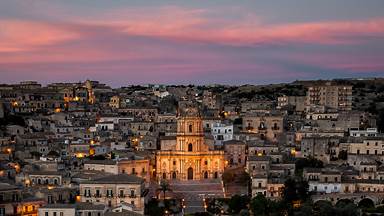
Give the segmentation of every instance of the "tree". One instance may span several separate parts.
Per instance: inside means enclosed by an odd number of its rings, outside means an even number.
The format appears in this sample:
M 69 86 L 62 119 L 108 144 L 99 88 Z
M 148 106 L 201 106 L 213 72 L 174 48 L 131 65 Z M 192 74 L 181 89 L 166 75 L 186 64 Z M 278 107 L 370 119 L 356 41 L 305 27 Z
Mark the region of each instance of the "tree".
M 335 215 L 336 211 L 334 207 L 333 207 L 331 202 L 322 200 L 321 200 L 317 202 L 313 205 L 313 211 L 318 215 L 330 216 Z
M 374 203 L 371 199 L 367 198 L 362 199 L 358 204 L 358 207 L 364 209 L 374 208 Z
M 252 210 L 253 214 L 257 216 L 271 215 L 283 215 L 286 208 L 284 204 L 285 203 L 283 203 L 279 201 L 275 201 L 267 199 L 263 194 L 259 194 L 251 200 L 250 205 L 250 209 Z
M 247 206 L 249 202 L 249 198 L 246 196 L 234 195 L 234 197 L 233 195 L 229 201 L 228 205 L 232 213 L 238 214 L 242 209 L 247 209 Z
M 160 182 L 158 190 L 163 192 L 163 199 L 165 199 L 165 195 L 166 191 L 171 191 L 170 184 L 169 185 L 168 181 L 164 180 L 160 180 L 162 181 Z
M 298 158 L 300 159 L 296 160 L 295 165 L 296 169 L 295 170 L 297 175 L 300 175 L 302 173 L 303 169 L 308 167 L 311 168 L 323 168 L 323 162 L 319 160 L 312 157 L 308 157 L 310 158 Z
M 294 215 L 297 216 L 304 216 L 311 215 L 313 210 L 312 208 L 313 206 L 312 202 L 305 202 L 300 208 L 298 211 L 296 211 Z M 319 215 L 324 215 L 322 214 L 321 214 Z
M 309 187 L 308 182 L 301 179 L 297 180 L 290 178 L 285 181 L 283 193 L 283 199 L 286 204 L 291 205 L 293 201 L 298 201 L 303 202 L 307 200 L 309 196 L 309 192 L 308 191 Z
M 250 207 L 254 215 L 258 215 L 263 216 L 268 214 L 268 201 L 264 195 L 260 194 L 257 195 L 257 196 L 253 198 L 251 202 Z
M 160 216 L 162 215 L 162 211 L 157 200 L 153 198 L 152 199 L 148 201 L 148 202 L 145 206 L 145 214 L 147 215 Z

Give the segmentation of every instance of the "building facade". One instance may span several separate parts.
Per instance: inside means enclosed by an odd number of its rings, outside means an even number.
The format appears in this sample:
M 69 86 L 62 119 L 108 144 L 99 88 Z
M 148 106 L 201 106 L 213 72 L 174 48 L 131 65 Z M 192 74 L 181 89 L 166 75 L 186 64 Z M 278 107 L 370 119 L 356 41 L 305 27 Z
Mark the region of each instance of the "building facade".
M 333 84 L 330 82 L 325 83 L 325 84 L 309 86 L 307 93 L 307 102 L 306 100 L 308 106 L 317 105 L 339 110 L 352 110 L 352 86 L 348 85 L 339 85 Z
M 171 149 L 163 150 L 163 149 L 158 152 L 156 156 L 156 173 L 158 177 L 164 179 L 191 180 L 195 180 L 213 178 L 220 178 L 225 166 L 224 151 L 213 150 L 209 149 L 208 145 L 204 142 L 204 137 L 202 121 L 198 109 L 194 107 L 187 107 L 179 113 L 180 115 L 177 122 L 177 128 L 176 145 L 172 146 Z

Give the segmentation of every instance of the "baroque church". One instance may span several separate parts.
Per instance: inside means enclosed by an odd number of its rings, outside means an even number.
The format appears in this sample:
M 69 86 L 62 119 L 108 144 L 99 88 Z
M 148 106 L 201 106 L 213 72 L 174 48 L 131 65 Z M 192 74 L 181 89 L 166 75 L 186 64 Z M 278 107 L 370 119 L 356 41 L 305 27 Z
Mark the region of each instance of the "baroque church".
M 204 141 L 204 136 L 202 120 L 200 112 L 196 106 L 186 102 L 183 106 L 179 106 L 177 124 L 177 129 L 176 144 L 169 148 L 158 151 L 156 155 L 156 173 L 158 178 L 174 180 L 193 180 L 221 178 L 225 166 L 224 151 L 210 149 L 210 148 Z

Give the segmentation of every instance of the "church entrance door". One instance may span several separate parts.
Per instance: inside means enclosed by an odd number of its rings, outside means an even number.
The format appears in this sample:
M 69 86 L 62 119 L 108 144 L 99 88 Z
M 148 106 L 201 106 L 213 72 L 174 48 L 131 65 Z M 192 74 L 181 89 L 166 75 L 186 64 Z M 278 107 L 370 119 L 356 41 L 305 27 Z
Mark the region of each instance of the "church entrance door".
M 188 169 L 188 174 L 187 179 L 189 180 L 193 180 L 193 168 L 191 167 L 189 168 Z

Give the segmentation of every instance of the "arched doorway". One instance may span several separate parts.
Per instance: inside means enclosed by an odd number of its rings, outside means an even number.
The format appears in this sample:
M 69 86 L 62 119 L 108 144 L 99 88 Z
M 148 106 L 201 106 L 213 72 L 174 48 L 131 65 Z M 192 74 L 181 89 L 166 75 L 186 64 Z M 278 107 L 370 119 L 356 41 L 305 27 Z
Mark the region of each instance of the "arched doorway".
M 191 167 L 189 168 L 188 169 L 188 174 L 187 178 L 188 180 L 192 180 L 193 178 L 193 168 Z
M 208 172 L 206 170 L 204 173 L 204 179 L 207 179 L 208 177 Z
M 214 174 L 214 178 L 217 179 L 218 177 L 218 172 L 215 172 Z

